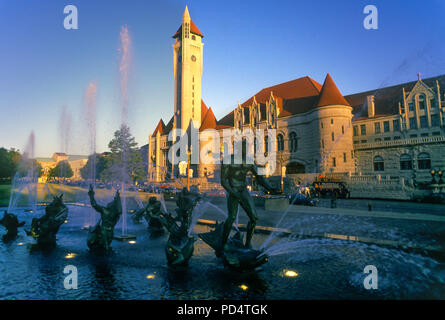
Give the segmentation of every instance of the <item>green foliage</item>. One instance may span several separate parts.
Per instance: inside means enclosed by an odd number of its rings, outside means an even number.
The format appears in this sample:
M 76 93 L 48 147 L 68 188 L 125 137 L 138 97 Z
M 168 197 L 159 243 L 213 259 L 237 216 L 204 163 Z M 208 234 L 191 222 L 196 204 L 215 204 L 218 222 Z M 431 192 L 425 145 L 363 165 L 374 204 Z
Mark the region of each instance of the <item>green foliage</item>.
M 48 177 L 51 178 L 71 178 L 74 174 L 72 169 L 68 161 L 59 161 L 55 167 L 50 169 L 49 172 Z
M 34 167 L 34 174 L 40 176 L 41 176 L 42 172 L 42 167 L 33 159 L 29 159 L 23 158 L 20 154 L 17 149 L 12 149 L 8 150 L 4 148 L 0 148 L 0 181 L 4 181 L 9 183 L 16 173 L 17 172 L 22 176 L 26 176 L 30 169 Z
M 80 169 L 80 173 L 83 179 L 91 179 L 94 171 L 95 173 L 95 179 L 101 179 L 104 171 L 107 167 L 108 165 L 109 159 L 108 155 L 106 153 L 102 154 L 90 155 L 87 162 L 84 167 Z M 95 163 L 95 167 L 94 169 L 94 165 Z
M 13 162 L 9 151 L 4 148 L 0 148 L 0 178 L 5 179 L 10 179 L 14 174 L 16 170 L 16 166 Z
M 142 161 L 142 157 L 134 137 L 131 135 L 129 127 L 125 125 L 122 125 L 119 130 L 115 131 L 114 138 L 110 141 L 108 145 L 110 152 L 106 152 L 102 154 L 90 155 L 86 164 L 80 171 L 80 173 L 83 179 L 91 179 L 92 174 L 95 162 L 95 178 L 104 181 L 120 181 L 133 182 L 136 180 L 145 178 L 145 171 Z M 122 171 L 125 166 L 126 170 Z
M 19 163 L 17 169 L 19 176 L 23 177 L 28 175 L 31 170 L 33 170 L 33 176 L 35 176 L 40 177 L 43 173 L 42 167 L 41 166 L 36 160 L 32 159 L 28 159 L 22 158 Z
M 144 178 L 145 172 L 143 167 L 142 158 L 134 138 L 131 134 L 128 126 L 122 124 L 121 128 L 114 133 L 114 138 L 109 142 L 110 154 L 106 156 L 104 161 L 106 168 L 100 174 L 101 179 L 106 180 L 124 180 L 133 182 L 138 179 Z M 122 172 L 122 168 L 126 168 L 125 172 Z

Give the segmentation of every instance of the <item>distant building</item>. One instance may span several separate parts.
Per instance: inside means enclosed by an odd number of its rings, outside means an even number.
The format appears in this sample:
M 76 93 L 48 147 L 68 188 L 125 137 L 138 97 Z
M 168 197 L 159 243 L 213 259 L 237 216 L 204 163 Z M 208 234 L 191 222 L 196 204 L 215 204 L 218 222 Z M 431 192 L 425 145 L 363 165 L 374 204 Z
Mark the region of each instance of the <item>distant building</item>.
M 184 164 L 173 166 L 167 159 L 169 147 L 173 144 L 166 139 L 173 128 L 188 129 L 192 125 L 200 130 L 213 129 L 221 131 L 228 128 L 245 129 L 277 129 L 277 170 L 271 175 L 278 176 L 283 172 L 287 175 L 311 175 L 343 174 L 347 176 L 370 176 L 370 181 L 398 181 L 402 186 L 409 185 L 413 188 L 422 188 L 431 181 L 430 169 L 445 169 L 445 75 L 422 80 L 419 73 L 417 81 L 345 96 L 339 90 L 329 73 L 322 84 L 307 76 L 262 89 L 220 120 L 216 119 L 211 108 L 207 106 L 201 98 L 201 81 L 203 46 L 202 41 L 203 35 L 192 21 L 186 8 L 182 24 L 174 36 L 175 42 L 173 48 L 175 87 L 174 114 L 166 125 L 161 118 L 153 134 L 149 135 L 148 178 L 152 181 L 163 181 L 170 171 L 176 177 L 181 175 Z M 210 177 L 219 175 L 219 165 L 200 165 L 192 166 L 194 177 Z
M 88 160 L 88 156 L 76 155 L 68 155 L 64 153 L 54 153 L 51 158 L 36 158 L 36 160 L 42 167 L 43 172 L 41 177 L 39 178 L 39 182 L 45 182 L 47 181 L 50 169 L 54 168 L 60 161 L 67 161 L 70 165 L 73 171 L 73 176 L 69 179 L 74 180 L 78 180 L 82 179 L 80 173 L 80 169 L 84 167 Z
M 148 169 L 148 158 L 149 146 L 150 145 L 146 144 L 142 146 L 141 145 L 140 150 L 143 166 L 146 173 Z

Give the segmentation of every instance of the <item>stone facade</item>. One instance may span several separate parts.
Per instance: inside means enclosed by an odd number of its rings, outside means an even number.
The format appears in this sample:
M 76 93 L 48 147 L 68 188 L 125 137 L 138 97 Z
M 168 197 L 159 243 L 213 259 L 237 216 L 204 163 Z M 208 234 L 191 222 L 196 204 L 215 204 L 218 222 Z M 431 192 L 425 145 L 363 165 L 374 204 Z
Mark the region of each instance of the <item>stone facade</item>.
M 81 180 L 82 178 L 80 173 L 80 169 L 84 167 L 88 160 L 88 156 L 74 155 L 68 155 L 64 153 L 54 153 L 51 158 L 36 158 L 36 160 L 41 166 L 43 171 L 42 176 L 39 178 L 39 182 L 46 182 L 49 174 L 49 170 L 55 167 L 61 161 L 67 161 L 71 167 L 73 171 L 73 175 L 70 179 L 75 181 L 77 180 Z
M 190 129 L 191 122 L 202 133 L 209 129 L 217 130 L 222 137 L 224 130 L 248 130 L 265 129 L 276 129 L 275 145 L 277 166 L 272 176 L 289 176 L 301 181 L 298 176 L 304 177 L 331 174 L 342 175 L 359 194 L 373 193 L 369 186 L 386 190 L 403 190 L 402 194 L 426 187 L 431 178 L 430 169 L 445 168 L 445 136 L 444 132 L 445 92 L 445 75 L 422 80 L 419 73 L 418 80 L 386 88 L 343 96 L 329 74 L 322 85 L 308 76 L 263 89 L 219 120 L 214 117 L 212 109 L 207 107 L 201 99 L 201 88 L 203 36 L 191 19 L 186 8 L 182 25 L 174 37 L 176 42 L 173 46 L 175 86 L 174 116 L 166 125 L 161 119 L 154 133 L 149 136 L 148 177 L 150 181 L 163 181 L 172 173 L 175 178 L 185 176 L 186 162 L 174 167 L 167 159 L 168 151 L 172 144 L 167 138 L 173 128 Z M 219 179 L 219 164 L 201 164 L 191 166 L 195 178 Z M 221 151 L 231 150 L 233 146 L 224 146 L 222 139 L 219 143 Z M 406 198 L 410 196 L 399 194 L 397 198 Z M 206 142 L 200 142 L 200 151 Z M 186 28 L 190 28 L 188 35 Z

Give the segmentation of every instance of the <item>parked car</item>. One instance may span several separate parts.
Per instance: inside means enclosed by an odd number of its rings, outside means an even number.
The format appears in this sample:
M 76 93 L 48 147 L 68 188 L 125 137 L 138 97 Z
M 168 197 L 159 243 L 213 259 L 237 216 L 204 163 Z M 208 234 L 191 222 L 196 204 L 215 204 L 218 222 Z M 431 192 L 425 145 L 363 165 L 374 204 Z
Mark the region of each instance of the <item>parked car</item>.
M 316 206 L 316 202 L 315 200 L 308 197 L 303 194 L 299 193 L 295 193 L 290 195 L 289 196 L 289 203 L 292 204 L 297 205 Z
M 313 183 L 313 192 L 318 196 L 331 196 L 335 195 L 338 198 L 349 199 L 350 193 L 346 186 L 344 182 L 338 180 L 333 178 L 317 178 Z
M 226 197 L 226 194 L 224 190 L 221 190 L 215 189 L 213 190 L 212 190 L 206 193 L 206 196 L 213 197 Z

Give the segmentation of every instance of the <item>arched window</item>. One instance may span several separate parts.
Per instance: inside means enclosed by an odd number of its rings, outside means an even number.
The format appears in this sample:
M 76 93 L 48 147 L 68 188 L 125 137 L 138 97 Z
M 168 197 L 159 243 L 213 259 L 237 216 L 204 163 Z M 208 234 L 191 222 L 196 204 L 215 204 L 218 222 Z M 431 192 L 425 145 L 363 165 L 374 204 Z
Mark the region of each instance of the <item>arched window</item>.
M 298 147 L 298 143 L 297 136 L 295 132 L 291 132 L 289 136 L 289 151 L 292 152 L 296 152 Z
M 429 154 L 427 153 L 422 153 L 418 155 L 418 169 L 421 170 L 431 169 L 431 159 Z
M 402 154 L 400 158 L 400 170 L 412 170 L 412 160 L 411 156 L 407 154 Z
M 373 163 L 374 165 L 374 171 L 384 171 L 384 159 L 380 156 L 376 156 Z
M 284 138 L 282 134 L 278 134 L 277 137 L 277 150 L 279 151 L 283 151 L 284 149 Z

